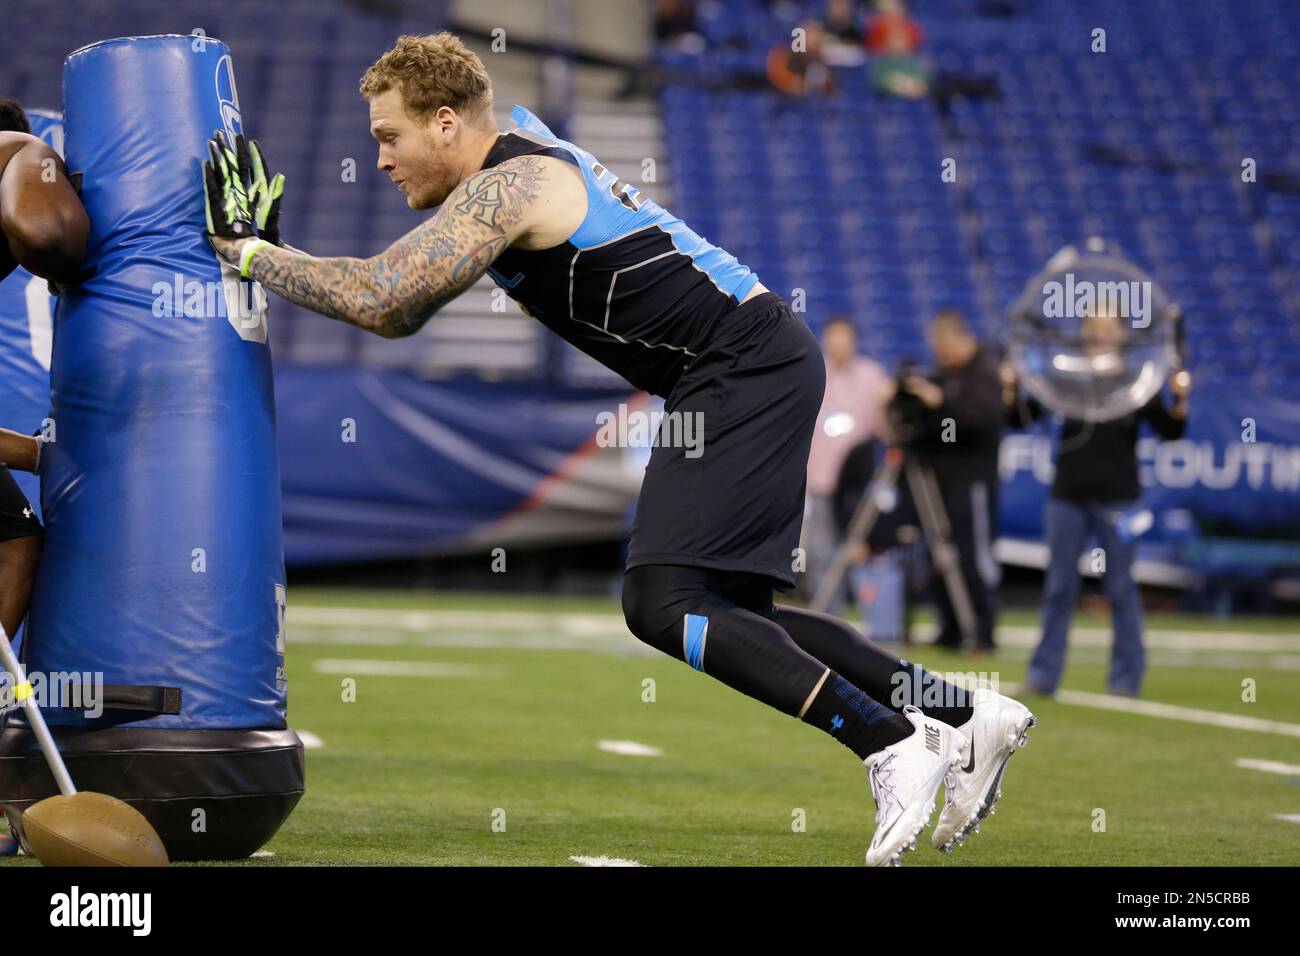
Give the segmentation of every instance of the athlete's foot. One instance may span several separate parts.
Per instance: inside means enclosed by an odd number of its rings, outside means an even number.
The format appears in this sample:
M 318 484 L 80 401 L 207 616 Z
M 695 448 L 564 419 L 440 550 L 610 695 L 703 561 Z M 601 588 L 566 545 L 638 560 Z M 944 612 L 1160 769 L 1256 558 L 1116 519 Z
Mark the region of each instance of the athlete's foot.
M 915 726 L 910 736 L 867 757 L 864 763 L 868 770 L 870 786 L 877 805 L 876 827 L 870 847 L 866 854 L 866 863 L 871 866 L 898 865 L 901 854 L 916 847 L 917 836 L 928 823 L 935 809 L 935 796 L 946 775 L 957 765 L 966 742 L 961 733 L 944 723 L 924 716 L 918 708 L 907 706 L 902 714 Z
M 958 729 L 968 743 L 958 764 L 946 780 L 945 804 L 932 836 L 933 845 L 944 852 L 951 852 L 954 846 L 961 845 L 970 831 L 979 832 L 981 822 L 995 810 L 995 802 L 1002 794 L 1000 787 L 1006 765 L 1015 750 L 1026 745 L 1028 729 L 1035 725 L 1036 717 L 1021 703 L 987 688 L 980 688 L 973 692 L 973 717 Z

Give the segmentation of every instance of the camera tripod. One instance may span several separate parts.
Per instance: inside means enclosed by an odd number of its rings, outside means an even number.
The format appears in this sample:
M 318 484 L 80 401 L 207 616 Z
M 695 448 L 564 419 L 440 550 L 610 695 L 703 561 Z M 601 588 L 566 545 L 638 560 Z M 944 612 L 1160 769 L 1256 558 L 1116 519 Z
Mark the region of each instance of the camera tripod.
M 882 496 L 893 490 L 896 496 L 900 473 L 906 477 L 920 519 L 921 529 L 935 567 L 942 577 L 963 641 L 974 644 L 976 640 L 975 611 L 960 569 L 960 558 L 952 539 L 951 527 L 933 468 L 904 447 L 892 445 L 887 450 L 853 514 L 843 542 L 817 588 L 811 604 L 813 610 L 824 611 L 829 607 L 847 572 L 855 546 L 865 542 L 880 515 Z

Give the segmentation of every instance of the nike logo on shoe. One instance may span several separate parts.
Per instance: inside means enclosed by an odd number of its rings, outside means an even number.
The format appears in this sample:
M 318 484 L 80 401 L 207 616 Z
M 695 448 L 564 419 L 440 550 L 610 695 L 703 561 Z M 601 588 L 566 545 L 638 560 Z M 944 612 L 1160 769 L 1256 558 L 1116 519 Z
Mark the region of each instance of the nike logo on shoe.
M 974 756 L 975 742 L 973 734 L 970 741 L 970 755 L 967 764 L 961 769 L 965 773 L 973 773 L 975 768 L 975 754 Z
M 925 743 L 926 749 L 937 756 L 941 752 L 940 741 L 940 732 L 938 728 L 931 724 L 926 724 L 924 728 L 925 730 Z

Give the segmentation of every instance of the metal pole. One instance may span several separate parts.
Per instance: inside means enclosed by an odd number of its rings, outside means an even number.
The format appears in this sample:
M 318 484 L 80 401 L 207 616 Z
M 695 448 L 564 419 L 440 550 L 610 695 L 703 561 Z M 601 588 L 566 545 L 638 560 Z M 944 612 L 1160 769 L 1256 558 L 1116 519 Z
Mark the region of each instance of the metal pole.
M 856 544 L 866 539 L 879 516 L 879 496 L 884 487 L 896 485 L 903 457 L 899 449 L 892 447 L 886 451 L 884 461 L 873 476 L 851 519 L 845 537 L 826 573 L 819 582 L 810 606 L 812 610 L 823 612 L 830 606 L 849 566 L 853 549 Z
M 910 456 L 906 459 L 905 470 L 934 564 L 941 574 L 964 641 L 977 644 L 975 612 L 960 569 L 960 558 L 951 536 L 951 529 L 933 470 Z
M 22 705 L 61 793 L 65 796 L 72 796 L 77 792 L 60 754 L 35 700 L 21 664 L 17 659 L 4 629 L 0 625 L 0 660 L 5 668 L 13 677 L 15 694 Z

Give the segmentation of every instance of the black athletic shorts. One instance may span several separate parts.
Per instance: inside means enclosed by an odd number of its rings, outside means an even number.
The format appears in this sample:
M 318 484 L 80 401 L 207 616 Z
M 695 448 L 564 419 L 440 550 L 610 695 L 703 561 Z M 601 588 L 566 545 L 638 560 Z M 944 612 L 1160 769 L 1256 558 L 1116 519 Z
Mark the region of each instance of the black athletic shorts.
M 777 587 L 788 589 L 796 583 L 793 568 L 803 518 L 808 453 L 825 387 L 825 363 L 816 337 L 780 296 L 767 291 L 722 317 L 705 347 L 689 365 L 666 399 L 661 427 L 646 470 L 630 540 L 627 565 L 673 564 L 760 574 L 772 578 Z M 670 438 L 692 435 L 686 417 L 699 426 L 702 440 L 687 448 Z
M 8 467 L 0 465 L 0 542 L 37 534 L 42 530 L 40 523 L 25 496 L 17 484 Z

